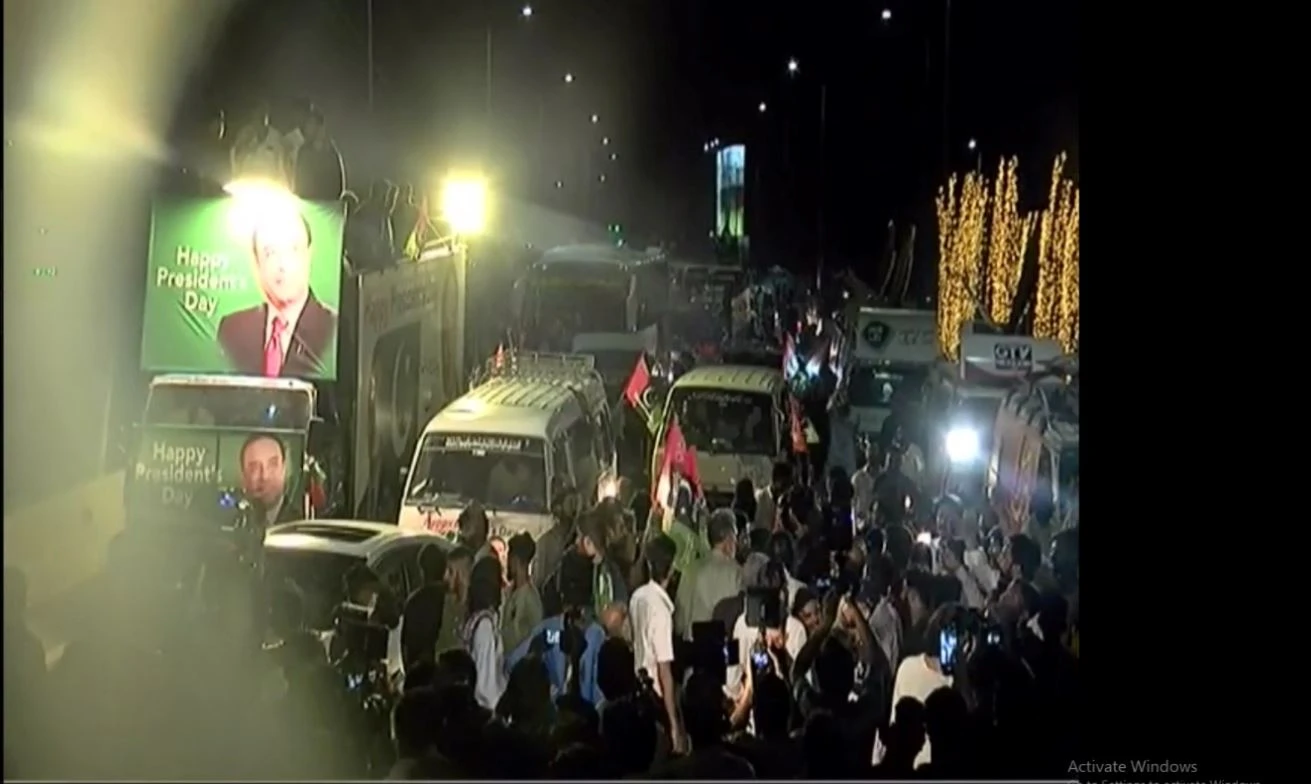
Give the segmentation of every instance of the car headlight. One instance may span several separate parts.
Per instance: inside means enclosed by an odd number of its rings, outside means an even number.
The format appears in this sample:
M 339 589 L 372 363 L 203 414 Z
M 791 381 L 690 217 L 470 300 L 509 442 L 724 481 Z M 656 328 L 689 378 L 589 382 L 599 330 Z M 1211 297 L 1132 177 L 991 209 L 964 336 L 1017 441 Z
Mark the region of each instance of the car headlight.
M 946 437 L 946 452 L 951 463 L 955 464 L 970 463 L 977 459 L 980 453 L 980 440 L 978 432 L 972 428 L 958 427 L 950 430 Z

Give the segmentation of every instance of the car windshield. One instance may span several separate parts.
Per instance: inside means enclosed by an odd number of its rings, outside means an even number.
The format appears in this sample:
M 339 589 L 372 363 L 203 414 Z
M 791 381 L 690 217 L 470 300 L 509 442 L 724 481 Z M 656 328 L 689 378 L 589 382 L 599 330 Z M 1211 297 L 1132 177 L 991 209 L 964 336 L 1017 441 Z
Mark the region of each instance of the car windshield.
M 152 387 L 146 406 L 145 423 L 149 425 L 186 425 L 251 429 L 275 429 L 306 430 L 314 414 L 312 397 L 307 389 L 278 389 L 224 385 L 194 385 L 166 384 Z
M 412 505 L 445 504 L 464 506 L 477 500 L 489 508 L 530 513 L 547 513 L 547 487 L 545 461 L 545 444 L 542 439 L 490 434 L 433 434 L 424 437 L 405 502 Z
M 732 392 L 684 387 L 672 391 L 668 413 L 677 415 L 687 444 L 702 453 L 773 455 L 777 451 L 778 441 L 775 430 L 772 401 L 769 395 L 761 393 Z
M 848 390 L 848 399 L 851 406 L 859 408 L 890 408 L 900 389 L 904 387 L 908 393 L 912 386 L 919 383 L 920 379 L 912 374 L 865 365 L 856 367 L 851 374 Z
M 265 578 L 272 592 L 292 583 L 304 600 L 307 627 L 324 631 L 332 626 L 334 610 L 345 598 L 344 575 L 354 566 L 366 563 L 362 557 L 322 551 L 266 547 L 264 562 Z

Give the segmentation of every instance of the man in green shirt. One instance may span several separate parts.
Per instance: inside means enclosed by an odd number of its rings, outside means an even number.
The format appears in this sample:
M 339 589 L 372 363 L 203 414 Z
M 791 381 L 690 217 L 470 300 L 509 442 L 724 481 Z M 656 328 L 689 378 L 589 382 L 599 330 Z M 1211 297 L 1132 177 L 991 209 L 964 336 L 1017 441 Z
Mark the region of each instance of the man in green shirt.
M 607 555 L 607 530 L 604 510 L 598 508 L 589 511 L 582 516 L 579 527 L 579 550 L 592 562 L 593 580 L 593 604 L 596 617 L 600 617 L 608 606 L 614 603 L 626 603 L 628 599 L 627 580 L 621 568 Z
M 506 598 L 502 612 L 502 637 L 505 651 L 513 651 L 526 639 L 543 619 L 543 606 L 537 589 L 531 580 L 529 567 L 536 553 L 536 547 L 531 535 L 520 533 L 511 538 L 507 545 L 507 563 L 510 575 L 510 590 Z

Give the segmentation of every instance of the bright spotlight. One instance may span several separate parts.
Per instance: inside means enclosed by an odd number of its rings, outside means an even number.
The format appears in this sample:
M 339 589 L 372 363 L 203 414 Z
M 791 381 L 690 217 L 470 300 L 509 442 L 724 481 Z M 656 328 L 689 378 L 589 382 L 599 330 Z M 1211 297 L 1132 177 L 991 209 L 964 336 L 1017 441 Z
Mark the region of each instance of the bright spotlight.
M 892 19 L 892 13 L 890 9 L 882 9 L 881 17 L 882 21 L 887 22 Z
M 959 427 L 950 429 L 946 437 L 946 450 L 948 458 L 952 464 L 964 464 L 972 462 L 978 458 L 980 453 L 980 440 L 978 432 L 971 428 Z
M 527 18 L 531 18 L 533 15 L 533 6 L 526 4 L 521 8 L 521 13 L 522 17 Z
M 603 137 L 601 140 L 601 144 L 604 146 L 608 146 L 610 143 L 610 139 L 607 135 L 607 137 Z
M 617 159 L 617 153 L 612 152 L 609 157 L 611 161 L 616 161 Z
M 477 177 L 451 177 L 443 185 L 441 195 L 441 215 L 457 235 L 473 235 L 481 233 L 485 229 L 487 214 L 487 186 L 485 180 Z
M 977 150 L 977 141 L 972 138 L 967 141 L 967 148 L 971 151 Z
M 789 74 L 796 74 L 799 70 L 799 65 L 798 61 L 794 58 L 790 58 L 787 63 L 787 70 Z
M 229 216 L 229 229 L 234 236 L 248 238 L 257 223 L 282 216 L 291 221 L 299 210 L 297 197 L 281 183 L 272 180 L 257 178 L 238 179 L 223 186 L 225 191 L 235 201 Z
M 571 83 L 574 81 L 574 77 L 572 73 L 567 72 L 564 76 L 564 83 Z
M 557 189 L 562 189 L 563 185 L 563 184 L 562 180 L 556 180 L 554 186 Z
M 767 106 L 766 102 L 762 101 L 758 105 L 758 111 L 761 113 L 765 113 L 767 110 Z
M 599 123 L 599 115 L 594 113 L 590 117 L 591 124 L 595 124 Z

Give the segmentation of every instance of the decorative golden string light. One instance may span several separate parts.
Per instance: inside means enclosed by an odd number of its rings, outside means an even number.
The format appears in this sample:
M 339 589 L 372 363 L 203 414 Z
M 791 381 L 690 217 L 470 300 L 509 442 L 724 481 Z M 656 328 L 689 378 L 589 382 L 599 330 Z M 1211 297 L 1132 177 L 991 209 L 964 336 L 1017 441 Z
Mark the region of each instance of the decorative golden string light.
M 1023 260 L 1033 228 L 1033 216 L 1019 213 L 1018 159 L 1013 157 L 999 162 L 997 178 L 994 184 L 988 239 L 987 273 L 988 283 L 986 295 L 988 315 L 994 323 L 1004 324 L 1008 321 L 1023 268 Z
M 1073 182 L 1064 177 L 1065 154 L 1060 154 L 1053 165 L 1049 190 L 1048 208 L 1041 213 L 1039 234 L 1038 275 L 1034 306 L 1034 336 L 1058 340 L 1067 351 L 1076 351 L 1078 342 L 1078 220 L 1078 191 Z
M 940 348 L 947 357 L 957 357 L 961 327 L 981 310 L 995 323 L 1005 324 L 1010 318 L 1031 239 L 1036 233 L 1038 270 L 1033 306 L 1035 336 L 1059 340 L 1068 352 L 1077 350 L 1079 327 L 1079 245 L 1078 241 L 1079 193 L 1073 182 L 1063 177 L 1066 157 L 1063 153 L 1053 163 L 1047 209 L 1022 216 L 1019 210 L 1018 159 L 1000 161 L 995 181 L 976 172 L 959 179 L 953 174 L 936 198 L 939 237 L 939 289 L 937 319 Z
M 960 181 L 953 175 L 945 188 L 939 191 L 937 206 L 939 230 L 939 275 L 938 330 L 940 348 L 948 357 L 955 357 L 959 346 L 960 329 L 974 314 L 983 292 L 985 251 L 987 236 L 987 218 L 990 199 L 988 179 L 980 173 L 970 172 Z

